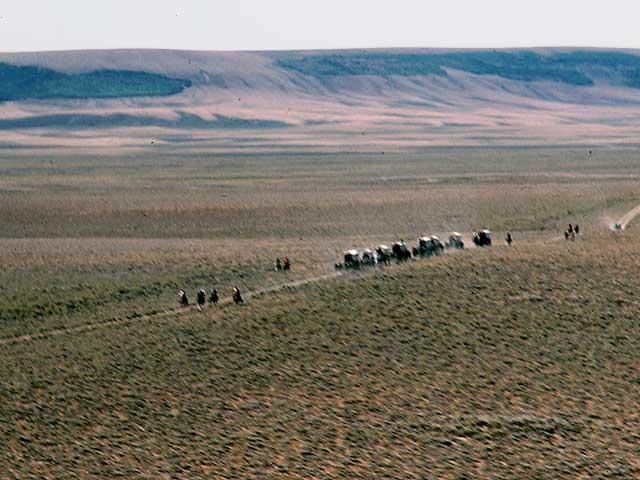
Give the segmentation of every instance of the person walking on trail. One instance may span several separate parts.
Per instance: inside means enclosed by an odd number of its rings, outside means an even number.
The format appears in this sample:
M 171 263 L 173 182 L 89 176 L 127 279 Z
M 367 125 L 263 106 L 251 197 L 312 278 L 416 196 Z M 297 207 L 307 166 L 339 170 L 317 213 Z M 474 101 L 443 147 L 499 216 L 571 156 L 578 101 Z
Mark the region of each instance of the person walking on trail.
M 212 288 L 210 294 L 210 302 L 215 305 L 217 305 L 219 301 L 219 298 L 217 290 L 218 289 Z
M 506 243 L 510 246 L 512 245 L 513 241 L 512 235 L 511 232 L 507 232 L 506 239 Z
M 234 287 L 233 292 L 233 297 L 232 295 L 233 301 L 237 304 L 243 304 L 244 302 L 244 300 L 242 296 L 238 287 Z
M 291 263 L 288 257 L 285 257 L 284 260 L 283 270 L 286 271 L 292 270 L 291 269 Z
M 576 224 L 575 223 L 574 230 L 576 236 L 579 235 L 579 226 L 580 225 Z
M 179 297 L 179 302 L 180 306 L 185 307 L 187 307 L 189 304 L 186 292 L 184 289 L 180 289 L 178 293 Z
M 205 304 L 206 300 L 206 294 L 204 289 L 200 289 L 197 295 L 197 301 L 199 310 L 200 309 L 202 309 Z
M 280 258 L 278 257 L 275 262 L 275 271 L 277 272 L 282 270 L 282 264 Z
M 567 229 L 564 234 L 565 236 L 565 240 L 575 240 L 575 236 L 577 232 L 572 224 L 568 224 Z

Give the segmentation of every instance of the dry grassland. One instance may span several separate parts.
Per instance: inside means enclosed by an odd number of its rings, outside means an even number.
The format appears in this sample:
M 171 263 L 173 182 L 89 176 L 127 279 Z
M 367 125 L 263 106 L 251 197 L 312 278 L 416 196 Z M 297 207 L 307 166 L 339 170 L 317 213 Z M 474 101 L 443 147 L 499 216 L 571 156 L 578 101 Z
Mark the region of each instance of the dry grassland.
M 556 235 L 568 220 L 603 227 L 607 212 L 615 217 L 639 201 L 634 150 L 599 150 L 590 155 L 586 149 L 434 149 L 420 152 L 373 154 L 307 154 L 203 156 L 187 152 L 117 157 L 88 157 L 45 152 L 28 158 L 6 154 L 0 159 L 0 263 L 4 295 L 0 303 L 1 336 L 29 333 L 109 317 L 153 312 L 175 305 L 175 290 L 217 286 L 224 294 L 235 284 L 250 290 L 282 283 L 284 278 L 271 272 L 274 257 L 288 255 L 296 264 L 289 281 L 327 273 L 344 248 L 369 246 L 402 238 L 412 241 L 418 234 L 464 231 L 486 225 L 498 234 L 511 229 L 518 239 Z
M 1 400 L 3 449 L 0 458 L 8 478 L 498 478 L 631 478 L 640 475 L 638 421 L 640 330 L 637 325 L 640 243 L 630 234 L 570 243 L 541 243 L 458 254 L 354 276 L 254 299 L 246 308 L 228 306 L 78 335 L 4 346 Z
M 246 307 L 222 306 L 65 336 L 0 345 L 0 468 L 3 478 L 524 478 L 635 477 L 639 475 L 638 420 L 640 331 L 637 324 L 640 246 L 632 228 L 615 236 L 605 227 L 640 201 L 634 150 L 526 149 L 447 149 L 373 155 L 301 155 L 216 157 L 165 155 L 98 159 L 57 155 L 29 158 L 0 157 L 0 280 L 5 288 L 0 303 L 0 338 L 161 311 L 176 305 L 176 289 L 218 286 L 224 296 L 235 283 L 252 290 L 330 272 L 342 249 L 437 233 L 487 226 L 495 231 L 498 244 L 507 228 L 515 233 L 516 247 L 468 251 L 252 298 Z M 567 222 L 580 222 L 584 236 L 577 242 L 552 241 Z M 273 258 L 286 255 L 294 258 L 294 271 L 287 277 L 272 271 Z

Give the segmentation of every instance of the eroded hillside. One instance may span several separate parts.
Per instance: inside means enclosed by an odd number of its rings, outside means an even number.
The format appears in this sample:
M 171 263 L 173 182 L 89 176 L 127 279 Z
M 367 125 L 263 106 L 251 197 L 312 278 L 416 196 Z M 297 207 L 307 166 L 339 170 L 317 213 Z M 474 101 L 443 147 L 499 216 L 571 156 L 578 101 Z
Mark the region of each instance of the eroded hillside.
M 82 80 L 69 99 L 69 85 L 59 81 L 30 90 L 18 81 L 5 84 L 0 112 L 5 145 L 22 146 L 147 147 L 152 144 L 222 151 L 300 148 L 324 148 L 380 151 L 387 148 L 458 144 L 631 143 L 640 131 L 640 57 L 633 51 L 543 49 L 533 50 L 473 51 L 403 50 L 217 53 L 173 51 L 116 51 L 3 54 L 0 59 L 12 74 L 33 74 L 33 65 L 57 78 Z M 119 84 L 104 78 L 106 72 L 127 72 L 128 78 Z

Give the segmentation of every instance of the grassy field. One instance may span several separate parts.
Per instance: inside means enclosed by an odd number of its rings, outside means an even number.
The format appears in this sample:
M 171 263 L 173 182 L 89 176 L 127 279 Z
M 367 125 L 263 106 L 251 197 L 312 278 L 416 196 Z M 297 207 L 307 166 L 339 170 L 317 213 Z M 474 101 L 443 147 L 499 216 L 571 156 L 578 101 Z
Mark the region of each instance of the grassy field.
M 246 308 L 228 306 L 121 323 L 110 328 L 0 346 L 0 470 L 5 478 L 425 478 L 524 478 L 634 477 L 639 475 L 638 386 L 637 278 L 640 244 L 632 230 L 613 236 L 606 225 L 640 202 L 634 150 L 546 149 L 438 149 L 411 153 L 282 155 L 224 157 L 161 153 L 116 158 L 51 155 L 23 158 L 4 154 L 0 159 L 0 277 L 5 291 L 0 301 L 0 339 L 146 314 L 176 307 L 176 289 L 217 286 L 225 297 L 233 284 L 250 291 L 331 272 L 341 250 L 432 233 L 490 227 L 499 244 L 506 229 L 515 232 L 515 249 L 473 250 L 252 298 Z M 578 221 L 584 237 L 576 243 L 554 241 L 566 223 Z M 295 270 L 286 276 L 271 271 L 274 257 L 291 256 Z
M 418 235 L 456 230 L 466 233 L 486 225 L 500 238 L 510 229 L 518 239 L 557 236 L 569 220 L 602 229 L 608 212 L 613 217 L 640 202 L 634 150 L 601 150 L 589 154 L 587 149 L 436 149 L 422 152 L 339 155 L 335 154 L 236 156 L 201 156 L 151 150 L 148 155 L 87 157 L 44 153 L 36 157 L 9 156 L 0 157 L 0 277 L 5 289 L 0 304 L 0 336 L 11 336 L 107 318 L 153 312 L 175 305 L 177 288 L 186 288 L 194 297 L 196 289 L 216 286 L 224 295 L 234 284 L 250 290 L 329 272 L 343 249 L 393 242 L 401 237 L 413 242 Z M 286 279 L 271 270 L 275 256 L 291 256 L 296 267 Z
M 0 458 L 6 478 L 570 478 L 636 477 L 640 472 L 638 347 L 637 300 L 640 242 L 631 235 L 569 243 L 559 242 L 468 252 L 337 280 L 258 298 L 243 308 L 228 306 L 87 333 L 0 347 L 3 359 L 0 438 L 4 446 Z

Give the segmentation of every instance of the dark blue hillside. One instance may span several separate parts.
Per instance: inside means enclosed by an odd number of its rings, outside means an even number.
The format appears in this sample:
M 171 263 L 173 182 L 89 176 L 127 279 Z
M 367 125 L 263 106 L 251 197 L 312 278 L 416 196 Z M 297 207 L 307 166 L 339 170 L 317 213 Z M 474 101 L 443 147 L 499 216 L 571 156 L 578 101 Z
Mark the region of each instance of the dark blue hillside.
M 72 74 L 67 74 L 44 68 L 29 66 L 16 66 L 5 63 L 0 63 L 0 101 L 39 99 L 54 99 L 58 98 L 71 99 L 104 98 L 134 97 L 147 96 L 166 96 L 180 93 L 192 84 L 189 80 L 170 78 L 162 75 L 144 72 L 121 70 L 100 70 L 88 73 Z
M 246 119 L 218 115 L 213 120 L 206 120 L 191 114 L 181 112 L 177 118 L 172 120 L 148 116 L 143 116 L 124 114 L 94 115 L 90 114 L 62 114 L 40 115 L 14 119 L 6 119 L 0 118 L 0 130 L 45 128 L 50 129 L 89 129 L 135 127 L 157 127 L 181 129 L 270 129 L 286 127 L 290 125 L 278 120 Z
M 531 51 L 474 51 L 470 52 L 435 53 L 387 53 L 379 52 L 365 53 L 349 52 L 333 54 L 292 55 L 278 60 L 278 65 L 283 68 L 316 78 L 357 75 L 389 76 L 446 75 L 446 69 L 454 69 L 478 75 L 493 75 L 513 80 L 529 82 L 547 80 L 578 86 L 588 86 L 594 83 L 593 72 L 597 72 L 598 77 L 609 77 L 624 86 L 640 88 L 640 56 L 622 52 L 588 51 L 543 54 Z

